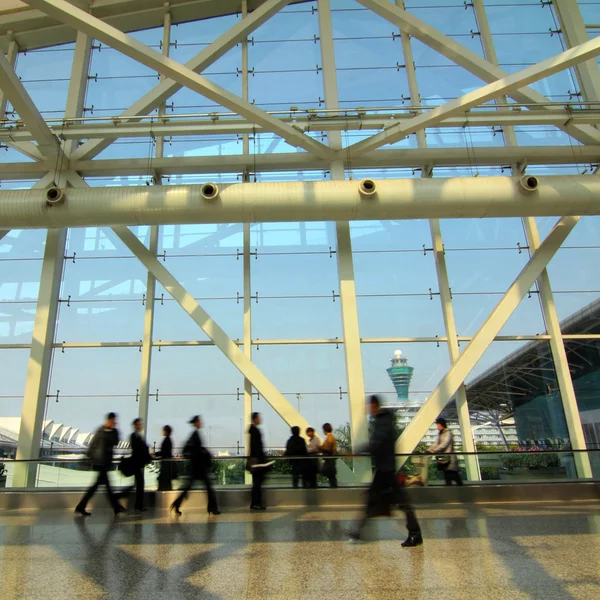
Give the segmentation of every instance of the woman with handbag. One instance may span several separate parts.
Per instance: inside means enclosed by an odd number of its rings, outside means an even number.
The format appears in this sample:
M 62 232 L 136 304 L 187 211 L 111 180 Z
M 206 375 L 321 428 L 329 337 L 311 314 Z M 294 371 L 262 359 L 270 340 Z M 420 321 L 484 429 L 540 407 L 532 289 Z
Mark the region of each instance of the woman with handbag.
M 337 442 L 332 432 L 332 425 L 326 422 L 323 426 L 323 431 L 325 435 L 325 440 L 319 449 L 324 456 L 323 465 L 321 472 L 329 480 L 330 487 L 334 488 L 338 488 L 337 477 L 337 470 L 334 456 L 337 455 Z
M 190 460 L 190 470 L 189 479 L 185 486 L 182 488 L 181 493 L 171 506 L 171 510 L 178 515 L 182 514 L 180 507 L 193 485 L 193 481 L 197 479 L 205 483 L 208 500 L 207 507 L 208 514 L 217 515 L 221 514 L 218 508 L 216 496 L 210 480 L 209 471 L 212 458 L 207 448 L 203 446 L 199 431 L 202 425 L 200 416 L 196 415 L 189 422 L 195 429 L 184 446 L 183 455 Z
M 172 427 L 166 424 L 163 428 L 163 432 L 164 438 L 159 452 L 155 453 L 155 458 L 161 458 L 160 469 L 158 480 L 158 491 L 172 491 L 172 481 L 175 477 L 173 460 L 171 433 L 172 435 Z
M 445 485 L 450 487 L 454 481 L 458 486 L 462 486 L 463 484 L 459 471 L 457 458 L 454 454 L 454 444 L 452 432 L 448 429 L 446 420 L 440 416 L 435 422 L 439 431 L 437 441 L 428 450 L 433 454 L 437 454 L 436 458 L 437 468 L 444 473 Z

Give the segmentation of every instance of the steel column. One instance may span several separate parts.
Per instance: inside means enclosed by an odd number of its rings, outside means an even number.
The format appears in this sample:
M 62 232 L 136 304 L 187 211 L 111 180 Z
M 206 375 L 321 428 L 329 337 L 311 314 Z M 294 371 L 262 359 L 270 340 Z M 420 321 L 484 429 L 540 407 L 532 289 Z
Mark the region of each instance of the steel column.
M 17 451 L 17 459 L 38 459 L 42 438 L 43 422 L 46 407 L 55 333 L 57 324 L 60 288 L 62 276 L 67 234 L 67 229 L 48 229 L 46 239 L 38 299 L 23 403 L 21 423 Z M 67 117 L 80 117 L 83 110 L 91 47 L 91 42 L 86 35 L 78 33 L 72 68 L 65 112 Z M 34 487 L 37 466 L 25 466 L 15 469 L 15 487 Z M 66 186 L 66 174 L 59 171 L 49 173 L 36 184 L 35 188 L 44 190 L 52 181 L 55 185 Z
M 451 365 L 456 362 L 460 354 L 448 274 L 439 219 L 430 219 L 429 222 L 441 304 L 446 336 L 448 340 L 447 344 Z M 458 417 L 462 440 L 462 451 L 475 452 L 475 446 L 464 381 L 459 387 L 456 394 L 456 402 Z M 401 31 L 401 38 L 405 67 L 409 88 L 411 104 L 420 104 L 420 96 L 410 37 L 406 32 Z M 478 460 L 476 456 L 470 454 L 465 460 L 467 479 L 473 481 L 481 479 Z M 424 130 L 420 130 L 416 132 L 418 148 L 425 148 L 427 144 Z M 432 176 L 433 169 L 424 164 L 422 168 L 422 177 L 427 178 Z M 404 0 L 396 0 L 396 5 L 405 10 Z
M 14 69 L 15 67 L 18 54 L 18 46 L 15 40 L 11 40 L 9 43 L 8 50 L 6 58 L 10 66 Z M 0 91 L 0 119 L 3 119 L 5 117 L 8 100 L 7 96 L 1 88 Z
M 21 420 L 16 456 L 17 460 L 30 460 L 39 458 L 52 357 L 59 301 L 59 297 L 66 240 L 66 229 L 49 229 L 47 233 L 34 326 L 23 401 Z M 35 487 L 37 465 L 26 464 L 16 465 L 14 476 L 14 487 Z
M 245 357 L 252 361 L 252 319 L 251 296 L 251 256 L 250 252 L 251 230 L 251 223 L 243 223 L 243 297 L 244 319 L 243 324 L 244 344 L 243 348 Z M 253 411 L 253 388 L 249 377 L 244 377 L 244 396 L 241 439 L 239 444 L 243 444 L 245 456 L 250 456 L 250 440 L 248 432 L 251 422 L 251 415 Z M 249 101 L 249 51 L 248 38 L 244 37 L 241 50 L 242 72 L 242 100 Z M 243 134 L 243 156 L 249 156 L 249 134 Z M 248 19 L 248 0 L 242 0 L 242 19 Z M 245 483 L 250 485 L 252 477 L 248 471 L 244 471 Z M 243 181 L 250 182 L 249 173 L 246 169 L 242 175 Z
M 156 279 L 149 270 L 147 274 L 146 299 L 144 318 L 144 334 L 142 348 L 138 416 L 144 421 L 144 435 L 147 440 L 148 428 L 149 402 L 153 340 L 153 333 L 155 313 Z M 171 33 L 171 14 L 167 8 L 164 15 L 163 26 L 163 37 L 162 52 L 164 56 L 168 56 L 170 47 Z M 149 251 L 156 257 L 158 251 L 159 229 L 158 224 L 150 227 Z M 164 139 L 161 135 L 156 141 L 156 158 L 162 158 L 164 153 Z M 155 184 L 162 185 L 162 177 L 155 171 L 152 175 Z M 165 106 L 164 101 L 159 108 L 159 116 L 165 112 Z M 161 82 L 166 78 L 161 75 Z
M 550 344 L 559 389 L 572 448 L 576 450 L 583 450 L 587 447 L 584 435 L 578 406 L 563 339 L 547 269 L 544 269 L 537 280 L 542 308 L 547 331 L 551 335 Z M 530 253 L 532 254 L 540 247 L 540 240 L 535 218 L 529 218 L 523 219 Z M 579 478 L 589 478 L 593 476 L 588 454 L 575 452 L 574 456 L 577 473 Z
M 350 226 L 348 221 L 336 222 L 337 256 L 338 277 L 340 289 L 341 313 L 343 326 L 345 363 L 347 379 L 352 450 L 356 451 L 368 443 L 368 429 L 359 325 Z M 339 109 L 335 56 L 332 26 L 330 0 L 318 0 L 319 33 L 321 49 L 322 68 L 326 109 Z M 355 473 L 358 480 L 365 481 L 371 476 L 370 469 L 361 460 L 355 463 Z M 332 180 L 345 180 L 344 167 L 342 161 L 334 161 L 330 167 Z M 329 147 L 337 151 L 342 150 L 342 141 L 341 132 L 336 131 L 328 133 Z

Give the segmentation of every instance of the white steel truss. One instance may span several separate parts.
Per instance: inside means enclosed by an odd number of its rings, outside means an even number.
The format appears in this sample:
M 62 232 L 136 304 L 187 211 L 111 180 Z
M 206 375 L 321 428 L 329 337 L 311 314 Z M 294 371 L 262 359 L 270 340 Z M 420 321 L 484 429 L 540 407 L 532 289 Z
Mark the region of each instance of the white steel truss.
M 324 145 L 292 127 L 269 115 L 260 109 L 184 66 L 152 49 L 131 37 L 110 26 L 63 0 L 26 0 L 29 5 L 36 7 L 61 21 L 102 41 L 118 51 L 167 76 L 194 91 L 261 125 L 267 130 L 277 134 L 293 146 L 300 147 L 323 159 L 332 158 L 333 152 Z
M 386 0 L 356 0 L 361 4 L 368 8 L 383 18 L 396 25 L 403 31 L 414 37 L 483 80 L 492 83 L 507 77 L 508 73 L 437 30 L 433 27 L 406 11 Z M 586 126 L 577 126 L 573 127 L 567 123 L 562 129 L 581 142 L 595 144 L 600 143 L 600 133 L 592 127 Z M 527 88 L 514 90 L 509 94 L 518 102 L 537 104 L 544 107 L 549 102 L 547 98 L 541 94 Z
M 0 118 L 9 100 L 21 118 L 0 122 L 0 140 L 36 161 L 0 165 L 0 179 L 41 179 L 31 192 L 0 192 L 0 241 L 11 228 L 49 227 L 32 343 L 0 346 L 31 349 L 18 456 L 33 459 L 39 446 L 52 351 L 59 348 L 139 347 L 142 351 L 139 416 L 147 420 L 152 350 L 165 346 L 216 345 L 244 375 L 244 424 L 252 411 L 252 389 L 256 388 L 288 424 L 305 427 L 309 424 L 252 362 L 252 340 L 250 222 L 336 220 L 338 270 L 344 339 L 294 340 L 260 340 L 261 345 L 306 344 L 344 344 L 353 443 L 367 441 L 361 343 L 447 342 L 453 365 L 398 442 L 399 452 L 411 452 L 444 406 L 456 398 L 466 451 L 473 449 L 464 381 L 491 341 L 505 339 L 497 334 L 537 278 L 548 334 L 509 338 L 549 340 L 573 448 L 586 448 L 563 341 L 578 336 L 562 336 L 545 266 L 583 214 L 600 214 L 600 185 L 595 177 L 542 177 L 533 193 L 519 181 L 526 165 L 600 163 L 600 104 L 597 61 L 588 59 L 600 53 L 600 40 L 588 41 L 579 11 L 569 12 L 570 2 L 553 0 L 571 50 L 510 76 L 498 67 L 488 27 L 479 20 L 485 60 L 404 10 L 403 0 L 357 0 L 400 28 L 405 57 L 410 57 L 410 36 L 417 38 L 489 84 L 438 108 L 420 106 L 415 68 L 406 67 L 412 106 L 382 110 L 338 107 L 330 0 L 318 0 L 326 110 L 267 112 L 248 102 L 248 36 L 293 0 L 241 0 L 242 19 L 183 66 L 168 57 L 171 23 L 184 21 L 183 9 L 233 15 L 240 2 L 183 0 L 177 9 L 156 0 L 125 0 L 135 12 L 129 17 L 108 12 L 115 2 L 97 0 L 90 14 L 63 0 L 23 0 L 78 30 L 65 118 L 45 121 L 13 70 L 19 45 L 11 36 L 6 58 L 0 53 Z M 429 218 L 445 326 L 444 338 L 360 338 L 349 220 Z M 149 270 L 143 341 L 137 342 L 57 343 L 54 336 L 65 242 L 65 226 L 112 225 L 116 234 Z M 532 258 L 474 338 L 457 335 L 438 218 L 523 216 Z M 159 225 L 170 223 L 243 223 L 244 342 L 231 340 L 156 258 Z M 99 119 L 82 117 L 92 36 L 160 73 L 160 83 L 122 113 Z M 147 159 L 94 159 L 116 139 L 158 136 L 156 159 L 152 160 L 152 177 L 157 187 L 90 189 L 83 177 L 120 177 L 148 175 Z M 203 342 L 153 340 L 154 286 L 159 280 L 212 341 Z M 243 152 L 239 156 L 163 157 L 163 136 L 243 135 Z M 456 148 L 426 148 L 425 131 L 429 128 L 503 127 L 508 147 Z M 575 64 L 586 106 L 558 104 L 524 86 Z M 198 186 L 159 188 L 163 176 L 207 173 L 237 173 L 244 184 L 221 187 L 218 200 L 200 201 Z M 242 43 L 242 95 L 238 97 L 198 75 L 237 44 Z M 587 147 L 518 147 L 512 127 L 522 125 L 555 125 Z M 185 86 L 223 105 L 234 113 L 165 116 L 164 101 Z M 359 191 L 359 182 L 344 181 L 346 169 L 409 168 L 421 170 L 422 180 L 376 180 L 377 196 L 369 197 Z M 430 179 L 433 167 L 470 166 L 474 163 L 512 168 L 514 177 Z M 330 171 L 332 181 L 303 184 L 249 184 L 250 172 Z M 132 30 L 136 15 L 146 26 L 160 14 L 165 29 L 162 55 L 123 33 Z M 251 156 L 248 136 L 271 131 L 305 152 Z M 533 215 L 551 215 L 564 217 L 541 245 Z M 66 188 L 66 203 L 48 208 L 42 190 L 52 184 Z M 340 131 L 383 131 L 344 150 Z M 418 149 L 376 150 L 413 132 L 417 134 Z M 153 223 L 148 249 L 123 224 Z M 576 459 L 579 477 L 590 477 L 589 461 L 581 454 Z M 35 473 L 24 469 L 15 481 L 32 485 Z M 497 99 L 498 110 L 475 108 L 490 99 Z M 469 478 L 477 479 L 477 463 L 467 460 Z M 328 132 L 329 146 L 307 134 Z M 474 12 L 482 17 L 483 0 L 474 0 Z M 24 25 L 15 39 L 32 39 Z M 461 355 L 457 346 L 460 341 L 471 342 Z M 507 105 L 506 93 L 522 105 Z M 0 13 L 0 33 L 8 19 Z M 61 25 L 59 35 L 74 35 Z M 159 117 L 147 115 L 158 107 Z
M 417 414 L 398 439 L 396 447 L 398 453 L 409 454 L 416 448 L 435 419 L 452 399 L 471 371 L 527 293 L 579 220 L 579 217 L 564 217 L 556 225 L 536 251 L 532 255 L 529 261 L 465 349 L 422 406 Z
M 507 76 L 412 119 L 404 123 L 390 126 L 382 132 L 352 145 L 347 151 L 353 157 L 372 151 L 384 145 L 396 143 L 409 135 L 425 128 L 434 126 L 447 117 L 456 115 L 488 101 L 510 93 L 525 86 L 594 57 L 600 54 L 600 40 L 594 39 L 583 43 L 558 55 L 549 58 L 537 64 Z

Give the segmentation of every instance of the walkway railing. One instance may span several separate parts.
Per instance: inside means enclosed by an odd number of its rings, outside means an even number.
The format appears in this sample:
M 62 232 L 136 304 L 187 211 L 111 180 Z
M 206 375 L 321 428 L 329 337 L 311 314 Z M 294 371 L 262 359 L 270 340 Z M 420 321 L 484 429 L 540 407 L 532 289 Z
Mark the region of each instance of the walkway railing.
M 574 456 L 578 452 L 585 452 L 589 455 L 595 478 L 600 480 L 600 450 L 537 450 L 489 451 L 471 453 L 455 452 L 462 477 L 466 480 L 465 457 L 470 454 L 477 457 L 482 481 L 499 484 L 572 481 L 577 479 Z M 87 458 L 64 458 L 56 457 L 25 461 L 0 458 L 0 491 L 13 489 L 13 479 L 16 469 L 26 468 L 35 473 L 35 489 L 82 489 L 90 485 L 95 477 L 93 466 Z M 443 473 L 438 466 L 436 458 L 429 453 L 396 455 L 407 459 L 401 471 L 403 480 L 412 485 L 443 485 Z M 212 459 L 211 472 L 216 485 L 230 487 L 245 486 L 246 456 L 219 456 Z M 306 465 L 307 458 L 289 458 L 278 455 L 272 455 L 267 458 L 272 462 L 266 486 L 292 487 L 292 462 L 301 468 Z M 187 475 L 189 464 L 185 458 L 177 458 L 167 461 L 154 461 L 146 467 L 146 490 L 157 489 L 157 479 L 161 468 L 168 468 L 174 476 L 173 485 L 175 490 Z M 352 471 L 360 471 L 372 464 L 370 455 L 337 455 L 334 462 L 343 461 L 350 467 L 350 476 L 346 475 L 347 470 L 338 469 L 338 483 L 340 487 L 361 485 L 351 478 Z M 133 478 L 124 477 L 119 468 L 119 460 L 114 460 L 110 475 L 112 483 L 117 487 L 133 485 Z M 319 474 L 319 485 L 327 486 L 327 479 Z M 323 457 L 318 460 L 323 464 Z

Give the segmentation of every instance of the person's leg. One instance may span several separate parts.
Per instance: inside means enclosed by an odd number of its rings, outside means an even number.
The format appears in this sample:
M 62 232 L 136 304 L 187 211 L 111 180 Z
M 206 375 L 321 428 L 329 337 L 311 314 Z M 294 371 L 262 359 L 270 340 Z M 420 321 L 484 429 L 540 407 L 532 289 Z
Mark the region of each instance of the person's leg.
M 77 506 L 75 510 L 82 513 L 86 512 L 86 507 L 89 501 L 93 496 L 97 490 L 100 484 L 101 475 L 101 471 L 97 472 L 96 480 L 87 490 L 84 495 L 81 499 Z
M 207 496 L 207 511 L 210 513 L 219 513 L 218 508 L 216 496 L 208 472 L 205 472 L 201 480 L 203 481 L 206 488 Z
M 135 509 L 137 510 L 144 510 L 144 468 L 138 468 L 135 472 L 135 482 L 136 490 Z
M 455 471 L 454 474 L 454 481 L 456 482 L 457 486 L 462 486 L 463 484 L 463 482 L 459 471 Z
M 406 517 L 406 527 L 408 531 L 409 537 L 403 544 L 403 546 L 409 546 L 420 545 L 422 542 L 422 536 L 420 526 L 413 508 L 412 507 L 409 502 L 405 491 L 400 487 L 396 487 L 396 493 L 399 509 L 405 513 Z
M 262 484 L 264 476 L 263 471 L 255 468 L 252 472 L 252 491 L 251 506 L 260 507 L 262 506 Z
M 376 509 L 381 491 L 381 475 L 379 471 L 376 471 L 367 493 L 367 500 L 362 518 L 359 522 L 357 528 L 352 532 L 350 532 L 350 538 L 353 540 L 358 540 L 364 527 L 369 519 L 376 515 Z
M 451 486 L 453 477 L 452 476 L 452 472 L 447 469 L 443 471 L 445 483 L 445 486 Z
M 338 487 L 337 476 L 337 469 L 336 464 L 334 460 L 332 460 L 331 473 L 329 477 L 329 481 L 330 485 L 333 489 Z
M 104 469 L 100 472 L 99 481 L 99 485 L 103 484 L 106 486 L 106 490 L 109 501 L 115 513 L 121 512 L 124 509 L 119 502 L 111 487 L 110 482 L 108 475 L 108 469 Z
M 187 496 L 193 484 L 194 478 L 190 475 L 182 489 L 180 494 L 170 507 L 178 512 L 181 505 Z

